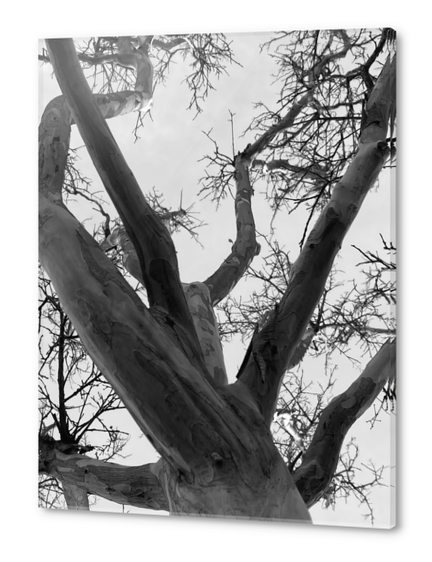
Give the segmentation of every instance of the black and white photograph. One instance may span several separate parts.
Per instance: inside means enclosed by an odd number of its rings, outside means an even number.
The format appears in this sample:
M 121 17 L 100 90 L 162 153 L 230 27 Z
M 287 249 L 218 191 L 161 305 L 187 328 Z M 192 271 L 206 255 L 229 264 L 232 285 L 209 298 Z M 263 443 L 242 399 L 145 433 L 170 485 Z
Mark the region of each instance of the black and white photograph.
M 396 251 L 396 169 L 397 165 L 396 32 L 392 27 L 291 29 L 287 30 L 87 36 L 40 38 L 38 43 L 39 181 L 38 283 L 38 507 L 48 510 L 104 512 L 126 518 L 131 515 L 156 516 L 164 526 L 167 516 L 252 521 L 274 524 L 364 528 L 374 532 L 396 526 Z

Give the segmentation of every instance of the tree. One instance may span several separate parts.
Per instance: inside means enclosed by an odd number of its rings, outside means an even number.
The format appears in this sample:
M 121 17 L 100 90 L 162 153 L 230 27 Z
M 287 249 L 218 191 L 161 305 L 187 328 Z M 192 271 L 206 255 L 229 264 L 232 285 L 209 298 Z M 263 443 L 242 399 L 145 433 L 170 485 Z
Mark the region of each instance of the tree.
M 207 132 L 214 147 L 201 189 L 219 203 L 235 189 L 236 238 L 225 261 L 208 278 L 186 284 L 181 282 L 176 251 L 169 227 L 174 219 L 191 219 L 188 211 L 160 209 L 159 197 L 145 197 L 105 120 L 136 110 L 140 112 L 135 131 L 137 137 L 152 106 L 156 83 L 163 81 L 174 56 L 190 58 L 192 71 L 186 79 L 192 93 L 191 107 L 199 111 L 211 88 L 210 73 L 222 74 L 225 63 L 234 61 L 230 45 L 223 36 L 95 38 L 76 49 L 72 40 L 49 40 L 41 59 L 51 64 L 63 93 L 46 106 L 40 125 L 40 261 L 67 316 L 92 360 L 161 458 L 158 462 L 138 467 L 126 467 L 93 458 L 83 449 L 62 450 L 54 439 L 42 444 L 43 472 L 54 476 L 76 491 L 75 506 L 85 508 L 90 493 L 123 503 L 184 514 L 214 515 L 310 521 L 308 509 L 321 498 L 329 498 L 340 474 L 336 472 L 344 439 L 350 426 L 384 393 L 394 397 L 395 371 L 394 324 L 380 301 L 395 297 L 392 281 L 383 281 L 382 269 L 393 269 L 393 262 L 360 248 L 369 265 L 369 287 L 342 295 L 336 289 L 334 262 L 347 232 L 384 166 L 392 162 L 395 143 L 395 77 L 394 34 L 390 29 L 376 30 L 277 33 L 264 47 L 276 60 L 280 89 L 277 110 L 261 104 L 248 130 L 255 136 L 244 149 L 228 157 Z M 327 405 L 320 394 L 313 417 L 303 407 L 303 415 L 310 420 L 308 441 L 298 435 L 293 410 L 302 406 L 302 380 L 295 382 L 295 393 L 288 387 L 295 378 L 291 373 L 308 351 L 321 353 L 318 335 L 324 334 L 334 349 L 356 339 L 374 354 L 357 380 Z M 64 199 L 71 129 L 76 125 L 118 215 L 113 228 L 108 213 L 102 231 L 92 236 L 68 209 Z M 307 211 L 300 252 L 293 264 L 278 243 L 257 231 L 252 210 L 252 198 L 263 181 L 274 219 L 304 207 Z M 250 334 L 249 346 L 235 380 L 227 374 L 215 310 L 218 305 L 222 338 L 237 333 Z M 261 280 L 261 292 L 253 294 L 250 304 L 229 297 L 234 288 L 246 276 Z M 292 450 L 277 448 L 271 429 L 276 410 L 291 439 Z M 108 254 L 114 246 L 119 252 L 123 268 L 146 292 L 137 293 Z M 93 94 L 79 62 L 92 70 L 94 87 L 102 86 L 102 92 Z M 252 262 L 268 248 L 262 269 L 253 269 Z M 288 402 L 281 387 L 296 397 Z M 384 241 L 384 251 L 393 252 L 393 246 Z

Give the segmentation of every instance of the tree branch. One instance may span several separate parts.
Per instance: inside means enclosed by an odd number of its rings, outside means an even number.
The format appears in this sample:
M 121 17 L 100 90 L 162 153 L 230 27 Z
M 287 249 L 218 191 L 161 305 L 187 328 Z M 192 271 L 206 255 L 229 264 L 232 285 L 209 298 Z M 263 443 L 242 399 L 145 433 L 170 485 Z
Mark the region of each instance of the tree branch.
M 235 160 L 236 198 L 235 209 L 236 213 L 237 237 L 230 254 L 216 272 L 204 282 L 210 288 L 213 305 L 218 304 L 232 289 L 243 275 L 253 258 L 259 251 L 259 246 L 256 242 L 255 235 L 255 226 L 251 206 L 251 196 L 253 192 L 249 179 L 249 166 L 254 167 L 254 161 L 257 155 L 263 151 L 278 133 L 292 126 L 296 118 L 304 107 L 311 101 L 317 80 L 328 63 L 335 59 L 345 56 L 350 46 L 349 40 L 345 32 L 338 32 L 343 36 L 344 46 L 340 51 L 325 56 L 309 73 L 309 81 L 307 93 L 300 98 L 282 120 L 271 127 L 252 144 L 247 147 L 242 154 L 237 156 Z M 298 167 L 294 170 L 287 162 L 279 160 L 271 165 L 273 169 L 277 167 L 284 167 L 296 172 L 303 172 L 306 177 L 313 172 Z M 315 179 L 318 174 L 314 174 Z
M 298 489 L 308 507 L 312 507 L 322 496 L 328 487 L 336 470 L 342 445 L 346 435 L 351 427 L 365 412 L 372 404 L 387 383 L 395 379 L 396 373 L 396 340 L 389 340 L 369 362 L 363 372 L 350 386 L 347 390 L 332 400 L 323 411 L 311 442 L 303 457 L 301 464 L 293 475 Z
M 314 164 L 310 166 L 306 167 L 290 164 L 288 160 L 278 159 L 267 161 L 255 159 L 252 165 L 252 169 L 261 169 L 265 173 L 271 172 L 271 171 L 284 169 L 293 172 L 295 177 L 299 177 L 301 179 L 310 179 L 319 182 L 323 182 L 327 181 L 327 173 L 326 169 L 318 164 Z
M 204 282 L 210 290 L 211 300 L 213 306 L 217 304 L 228 295 L 246 271 L 255 256 L 259 253 L 260 247 L 256 240 L 255 226 L 251 204 L 251 199 L 253 191 L 249 180 L 248 161 L 243 158 L 244 153 L 236 155 L 235 162 L 235 175 L 236 187 L 235 212 L 237 235 L 230 254 L 216 271 L 208 278 Z
M 261 481 L 269 459 L 277 463 L 277 453 L 261 415 L 255 410 L 238 403 L 231 405 L 223 391 L 218 392 L 203 378 L 202 371 L 193 366 L 161 319 L 153 317 L 157 309 L 151 314 L 92 237 L 64 207 L 40 197 L 40 251 L 41 263 L 51 280 L 68 316 L 93 360 L 150 442 L 173 470 L 181 471 L 186 486 L 209 485 L 216 477 L 221 463 L 234 463 L 245 485 L 253 487 Z M 289 510 L 290 497 L 283 504 Z
M 39 233 L 41 265 L 51 279 L 64 310 L 72 322 L 89 354 L 141 429 L 162 456 L 185 471 L 204 471 L 205 464 L 213 462 L 208 452 L 225 450 L 220 435 L 227 434 L 230 440 L 237 422 L 221 416 L 219 410 L 226 410 L 226 406 L 203 375 L 203 369 L 194 367 L 192 358 L 188 356 L 174 336 L 182 337 L 162 311 L 149 311 L 89 233 L 65 208 L 41 196 L 40 201 L 40 229 Z M 206 434 L 205 445 L 198 456 L 193 434 L 198 428 Z M 171 446 L 175 439 L 176 447 Z
M 373 142 L 377 140 L 386 141 L 389 119 L 391 130 L 394 123 L 396 111 L 396 56 L 391 57 L 389 56 L 371 93 L 365 107 L 365 117 L 360 137 L 360 143 Z
M 62 203 L 62 190 L 65 177 L 65 171 L 67 158 L 69 149 L 71 129 L 71 114 L 64 95 L 55 98 L 49 102 L 43 114 L 39 128 L 39 159 L 38 163 L 39 171 L 39 190 L 42 195 L 47 196 L 58 203 Z
M 136 507 L 157 510 L 169 510 L 165 495 L 157 477 L 156 463 L 130 467 L 98 460 L 81 454 L 66 454 L 61 451 L 58 442 L 47 438 L 40 440 L 40 461 L 39 472 L 53 476 L 61 482 L 66 499 L 69 508 L 76 508 L 85 509 L 84 504 L 80 502 L 80 498 L 86 497 L 88 507 L 88 501 L 87 496 L 91 494 L 124 505 L 131 505 Z
M 222 347 L 220 341 L 217 322 L 211 302 L 209 289 L 205 284 L 198 282 L 193 282 L 189 284 L 182 284 L 188 306 L 192 316 L 196 332 L 208 372 L 218 386 L 228 383 Z M 144 282 L 136 252 L 123 227 L 116 227 L 110 235 L 101 244 L 102 250 L 117 245 L 121 248 L 122 255 L 122 262 L 127 271 L 144 286 Z
M 179 36 L 174 38 L 169 41 L 165 41 L 158 39 L 153 39 L 151 44 L 155 47 L 161 49 L 165 51 L 170 51 L 174 48 L 184 43 L 186 43 L 189 45 L 188 41 L 186 37 Z
M 245 150 L 244 155 L 252 161 L 268 146 L 278 133 L 287 129 L 292 126 L 295 120 L 300 113 L 313 99 L 313 94 L 323 70 L 331 61 L 345 57 L 351 46 L 350 41 L 345 31 L 338 30 L 333 33 L 341 36 L 344 44 L 343 48 L 336 52 L 323 56 L 321 60 L 307 73 L 305 86 L 306 92 L 301 98 L 294 102 L 291 108 L 288 112 L 281 120 L 270 127 L 253 143 Z
M 388 120 L 391 109 L 394 105 L 394 78 L 395 66 L 393 62 L 385 65 L 367 106 L 368 120 L 361 134 L 359 147 L 357 153 L 340 182 L 334 188 L 330 201 L 321 214 L 291 271 L 289 283 L 285 294 L 261 330 L 253 337 L 252 352 L 244 368 L 238 377 L 251 391 L 262 410 L 267 423 L 270 424 L 273 417 L 281 382 L 286 366 L 298 344 L 299 338 L 303 334 L 323 291 L 335 257 L 369 190 L 374 184 L 388 156 L 389 150 L 385 142 Z
M 148 204 L 139 186 L 127 164 L 111 132 L 99 111 L 81 69 L 72 40 L 63 39 L 59 40 L 47 40 L 48 49 L 57 78 L 95 166 L 137 252 L 149 299 L 150 305 L 162 308 L 183 327 L 193 353 L 198 358 L 202 357 L 191 316 L 181 286 L 175 248 L 168 231 Z

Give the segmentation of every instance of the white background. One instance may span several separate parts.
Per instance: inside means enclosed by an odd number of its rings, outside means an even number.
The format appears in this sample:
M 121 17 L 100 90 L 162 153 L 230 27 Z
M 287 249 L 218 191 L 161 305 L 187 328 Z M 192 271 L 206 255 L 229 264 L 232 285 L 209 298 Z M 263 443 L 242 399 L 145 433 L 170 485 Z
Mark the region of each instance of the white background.
M 9 22 L 3 39 L 2 116 L 5 121 L 2 132 L 3 203 L 2 216 L 3 247 L 2 304 L 2 406 L 3 447 L 1 469 L 4 520 L 2 534 L 6 540 L 0 548 L 10 560 L 72 560 L 148 558 L 202 560 L 259 560 L 272 558 L 313 560 L 317 555 L 323 560 L 379 558 L 386 556 L 405 556 L 423 548 L 427 557 L 427 524 L 430 520 L 429 491 L 429 445 L 430 347 L 429 234 L 431 181 L 428 173 L 430 117 L 429 19 L 424 2 L 411 2 L 404 7 L 369 0 L 358 3 L 312 1 L 302 4 L 268 0 L 262 5 L 221 0 L 214 4 L 199 2 L 165 2 L 152 7 L 146 2 L 94 3 L 88 2 L 8 5 Z M 371 531 L 266 523 L 82 514 L 38 510 L 37 505 L 37 421 L 35 373 L 37 361 L 36 328 L 37 210 L 37 37 L 101 35 L 216 31 L 230 32 L 302 28 L 375 27 L 392 26 L 398 31 L 399 82 L 398 87 L 398 251 L 400 301 L 398 312 L 399 344 L 398 467 L 398 527 L 392 531 Z

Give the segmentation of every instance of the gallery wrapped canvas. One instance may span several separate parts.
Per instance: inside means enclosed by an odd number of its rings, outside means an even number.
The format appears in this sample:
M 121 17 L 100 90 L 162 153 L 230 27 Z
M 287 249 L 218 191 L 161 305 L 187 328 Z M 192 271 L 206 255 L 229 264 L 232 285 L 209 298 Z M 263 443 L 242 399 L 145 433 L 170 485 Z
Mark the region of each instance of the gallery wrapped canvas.
M 396 36 L 392 28 L 284 31 L 275 33 L 146 35 L 44 40 L 40 42 L 39 213 L 39 392 L 39 505 L 46 508 L 245 519 L 389 528 L 395 525 L 395 460 L 396 344 L 395 305 Z

